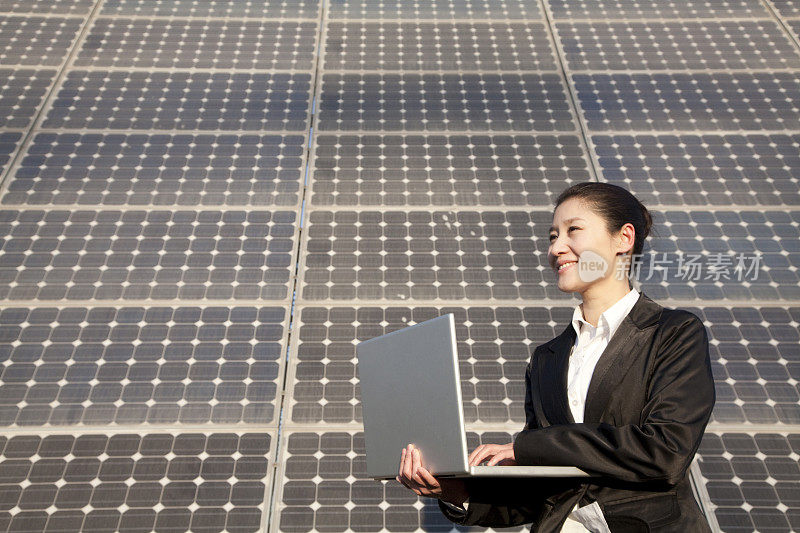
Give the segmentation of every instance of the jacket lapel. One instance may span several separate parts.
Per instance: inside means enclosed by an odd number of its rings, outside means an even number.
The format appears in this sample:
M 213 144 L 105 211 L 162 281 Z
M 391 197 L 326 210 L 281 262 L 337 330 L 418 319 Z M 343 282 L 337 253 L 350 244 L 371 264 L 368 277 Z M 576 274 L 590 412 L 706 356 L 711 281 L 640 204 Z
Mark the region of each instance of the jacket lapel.
M 630 361 L 638 355 L 651 334 L 646 328 L 656 323 L 664 308 L 642 293 L 636 303 L 617 329 L 599 359 L 593 373 L 587 395 L 584 422 L 591 423 L 598 423 L 602 417 L 612 393 L 624 377 Z
M 568 365 L 570 352 L 576 337 L 574 329 L 570 323 L 562 333 L 550 342 L 548 347 L 553 354 L 548 357 L 539 358 L 539 388 L 542 405 L 547 421 L 551 424 L 569 424 L 574 422 L 568 403 L 567 393 Z

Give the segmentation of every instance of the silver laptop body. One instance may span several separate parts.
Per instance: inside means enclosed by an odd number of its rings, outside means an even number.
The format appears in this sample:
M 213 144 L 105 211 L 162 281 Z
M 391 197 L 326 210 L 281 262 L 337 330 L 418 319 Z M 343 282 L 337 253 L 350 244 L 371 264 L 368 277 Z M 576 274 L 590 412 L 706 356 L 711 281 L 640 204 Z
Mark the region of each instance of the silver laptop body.
M 461 393 L 453 314 L 446 314 L 433 319 L 362 342 L 356 346 L 367 459 L 367 475 L 375 479 L 393 479 L 397 475 L 402 449 L 411 443 L 421 450 L 424 467 L 436 476 L 467 477 L 477 476 L 546 477 L 575 477 L 588 475 L 578 468 L 561 466 L 469 466 Z

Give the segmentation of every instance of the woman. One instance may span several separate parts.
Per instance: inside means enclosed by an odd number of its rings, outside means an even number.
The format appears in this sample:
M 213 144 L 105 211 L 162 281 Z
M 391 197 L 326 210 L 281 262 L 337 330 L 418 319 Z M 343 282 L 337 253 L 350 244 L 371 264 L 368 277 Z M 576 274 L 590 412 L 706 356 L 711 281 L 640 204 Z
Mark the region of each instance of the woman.
M 526 371 L 525 427 L 509 445 L 481 445 L 469 455 L 470 465 L 560 465 L 580 467 L 592 477 L 569 480 L 523 479 L 504 481 L 437 479 L 421 466 L 421 454 L 411 445 L 403 451 L 397 480 L 420 496 L 439 498 L 443 514 L 455 524 L 504 527 L 531 523 L 531 532 L 705 532 L 711 530 L 693 496 L 687 473 L 713 408 L 715 396 L 705 327 L 697 316 L 689 312 L 664 308 L 631 287 L 628 282 L 633 256 L 639 256 L 653 221 L 647 209 L 625 189 L 606 183 L 579 183 L 564 191 L 557 200 L 550 233 L 549 264 L 556 272 L 560 291 L 579 293 L 583 302 L 575 308 L 572 321 L 560 335 L 536 348 Z

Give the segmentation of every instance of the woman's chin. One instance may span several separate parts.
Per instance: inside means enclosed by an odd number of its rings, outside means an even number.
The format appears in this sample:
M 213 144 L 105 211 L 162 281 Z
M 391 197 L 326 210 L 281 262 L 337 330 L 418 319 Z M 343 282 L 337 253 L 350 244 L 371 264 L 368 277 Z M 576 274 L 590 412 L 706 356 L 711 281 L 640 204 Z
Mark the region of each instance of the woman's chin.
M 570 293 L 579 292 L 581 288 L 578 284 L 565 280 L 559 280 L 557 284 L 558 289 L 562 292 L 566 293 Z

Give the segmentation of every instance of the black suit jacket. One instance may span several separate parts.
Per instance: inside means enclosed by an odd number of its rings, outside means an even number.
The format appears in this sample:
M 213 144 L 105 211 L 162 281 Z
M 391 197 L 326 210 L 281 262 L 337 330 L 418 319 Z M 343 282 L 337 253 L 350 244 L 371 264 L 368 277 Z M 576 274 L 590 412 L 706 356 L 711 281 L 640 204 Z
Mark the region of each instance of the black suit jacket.
M 708 336 L 702 321 L 691 312 L 664 308 L 642 293 L 614 334 L 595 367 L 587 395 L 584 422 L 576 425 L 567 403 L 567 377 L 569 356 L 576 334 L 571 324 L 557 337 L 536 348 L 526 371 L 526 425 L 514 440 L 515 458 L 519 465 L 575 465 L 590 474 L 591 478 L 564 480 L 540 479 L 494 480 L 472 479 L 468 482 L 470 501 L 466 515 L 439 503 L 443 513 L 456 524 L 504 527 L 530 523 L 532 531 L 557 532 L 576 504 L 587 505 L 597 500 L 613 533 L 642 532 L 700 532 L 711 531 L 692 494 L 687 473 L 711 414 L 715 398 L 708 348 Z

